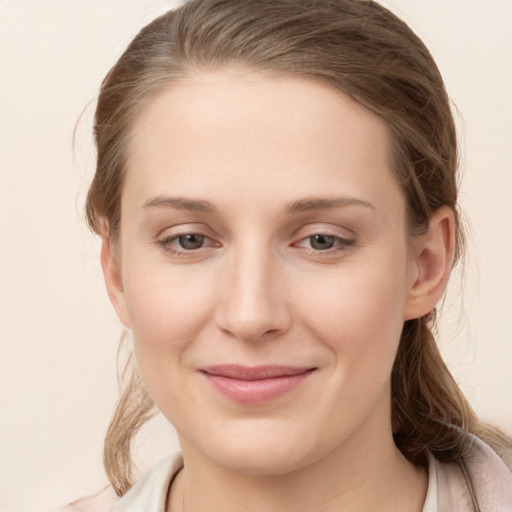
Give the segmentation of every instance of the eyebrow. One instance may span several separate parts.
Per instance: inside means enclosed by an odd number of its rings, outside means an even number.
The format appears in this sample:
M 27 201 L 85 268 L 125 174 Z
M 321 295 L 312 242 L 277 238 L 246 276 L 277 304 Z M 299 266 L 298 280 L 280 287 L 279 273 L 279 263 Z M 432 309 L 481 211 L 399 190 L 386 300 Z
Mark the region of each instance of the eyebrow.
M 349 206 L 361 206 L 366 208 L 375 209 L 371 203 L 365 200 L 351 197 L 337 197 L 335 198 L 306 198 L 291 202 L 283 210 L 283 214 L 288 215 L 306 212 L 330 209 Z M 219 215 L 219 212 L 213 204 L 207 201 L 180 197 L 171 197 L 158 195 L 150 198 L 144 202 L 143 208 L 166 207 L 183 210 L 194 211 L 215 215 Z
M 162 196 L 158 195 L 151 198 L 144 202 L 143 208 L 164 207 L 171 207 L 177 209 L 192 211 L 197 211 L 203 213 L 218 215 L 219 213 L 213 204 L 207 201 L 188 198 Z
M 307 198 L 295 201 L 286 206 L 283 212 L 288 215 L 290 214 L 322 210 L 350 206 L 361 206 L 366 208 L 375 209 L 371 203 L 365 200 L 351 197 L 337 197 L 333 198 Z

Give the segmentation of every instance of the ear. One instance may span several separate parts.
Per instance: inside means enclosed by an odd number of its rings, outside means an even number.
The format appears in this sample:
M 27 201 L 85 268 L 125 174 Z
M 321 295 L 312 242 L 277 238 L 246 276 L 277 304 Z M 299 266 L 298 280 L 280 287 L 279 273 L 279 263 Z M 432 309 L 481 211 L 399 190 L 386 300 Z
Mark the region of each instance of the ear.
M 404 320 L 422 317 L 430 312 L 435 306 L 441 297 L 445 289 L 451 268 L 455 247 L 455 220 L 453 210 L 447 206 L 442 206 L 430 217 L 429 229 L 426 234 L 415 237 L 412 242 L 412 247 L 414 261 L 407 299 L 404 310 Z
M 126 302 L 120 265 L 114 251 L 113 243 L 110 238 L 106 237 L 102 239 L 101 258 L 101 264 L 108 294 L 111 302 L 120 320 L 128 329 L 132 328 L 126 306 Z

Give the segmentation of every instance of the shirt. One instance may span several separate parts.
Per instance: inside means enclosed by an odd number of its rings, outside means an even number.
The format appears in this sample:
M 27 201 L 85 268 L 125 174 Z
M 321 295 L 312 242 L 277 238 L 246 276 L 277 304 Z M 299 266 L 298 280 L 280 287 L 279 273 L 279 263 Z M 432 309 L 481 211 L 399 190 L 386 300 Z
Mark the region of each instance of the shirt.
M 481 512 L 512 512 L 512 473 L 498 455 L 487 444 L 471 435 L 469 454 L 464 461 L 473 484 Z M 445 463 L 437 460 L 429 453 L 428 458 L 428 487 L 422 512 L 474 512 L 468 485 L 460 467 L 455 463 Z M 145 476 L 140 480 L 114 505 L 112 512 L 164 512 L 169 488 L 175 476 L 183 467 L 183 456 L 179 452 L 162 460 Z

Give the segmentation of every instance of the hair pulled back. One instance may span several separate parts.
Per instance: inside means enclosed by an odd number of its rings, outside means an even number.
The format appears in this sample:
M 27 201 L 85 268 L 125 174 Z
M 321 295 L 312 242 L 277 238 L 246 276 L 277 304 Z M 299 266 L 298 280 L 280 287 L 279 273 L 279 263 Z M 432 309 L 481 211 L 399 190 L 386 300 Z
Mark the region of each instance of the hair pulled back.
M 126 161 L 126 149 L 134 122 L 157 92 L 196 71 L 239 66 L 269 74 L 312 79 L 343 92 L 385 120 L 391 136 L 396 177 L 405 192 L 408 209 L 408 228 L 411 235 L 426 232 L 432 212 L 445 205 L 453 209 L 457 227 L 456 259 L 461 255 L 464 244 L 457 209 L 457 141 L 449 100 L 439 71 L 428 49 L 406 24 L 376 2 L 359 0 L 192 0 L 158 18 L 141 30 L 103 81 L 96 110 L 94 131 L 97 148 L 97 169 L 87 197 L 86 212 L 89 224 L 95 232 L 116 242 L 119 235 L 121 197 Z M 410 461 L 421 464 L 428 449 L 440 460 L 462 462 L 469 432 L 477 434 L 498 450 L 507 446 L 508 441 L 496 431 L 480 423 L 442 360 L 431 330 L 435 318 L 433 314 L 405 322 L 392 374 L 392 407 L 396 444 Z M 123 495 L 132 486 L 130 447 L 134 435 L 151 413 L 153 404 L 135 376 L 129 379 L 107 434 L 104 456 L 106 470 L 117 493 Z

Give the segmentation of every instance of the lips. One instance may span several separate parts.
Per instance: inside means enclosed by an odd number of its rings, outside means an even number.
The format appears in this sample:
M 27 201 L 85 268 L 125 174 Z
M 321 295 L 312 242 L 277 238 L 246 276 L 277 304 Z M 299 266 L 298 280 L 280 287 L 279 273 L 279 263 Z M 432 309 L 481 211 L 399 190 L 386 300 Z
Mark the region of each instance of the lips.
M 307 367 L 275 366 L 268 366 L 250 367 L 235 365 L 219 365 L 206 368 L 200 370 L 215 390 L 225 397 L 243 404 L 252 405 L 271 401 L 295 389 L 307 379 L 316 369 Z

